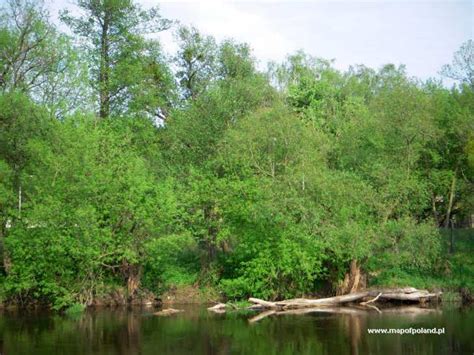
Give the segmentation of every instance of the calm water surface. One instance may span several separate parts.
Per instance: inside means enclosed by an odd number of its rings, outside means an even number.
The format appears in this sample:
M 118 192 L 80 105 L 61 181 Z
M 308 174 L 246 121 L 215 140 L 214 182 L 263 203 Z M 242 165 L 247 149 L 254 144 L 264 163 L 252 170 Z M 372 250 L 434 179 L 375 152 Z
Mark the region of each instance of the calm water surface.
M 35 354 L 64 354 L 68 355 L 83 354 L 294 354 L 474 354 L 474 308 L 443 307 L 429 311 L 416 312 L 412 310 L 359 312 L 355 314 L 312 313 L 303 315 L 286 315 L 270 316 L 254 323 L 248 322 L 256 313 L 238 313 L 214 314 L 207 311 L 205 307 L 191 306 L 180 306 L 186 311 L 175 316 L 159 317 L 153 315 L 154 309 L 95 309 L 77 317 L 62 316 L 44 312 L 23 312 L 3 311 L 0 315 L 0 355 Z M 445 328 L 445 335 L 372 335 L 367 333 L 367 328 Z

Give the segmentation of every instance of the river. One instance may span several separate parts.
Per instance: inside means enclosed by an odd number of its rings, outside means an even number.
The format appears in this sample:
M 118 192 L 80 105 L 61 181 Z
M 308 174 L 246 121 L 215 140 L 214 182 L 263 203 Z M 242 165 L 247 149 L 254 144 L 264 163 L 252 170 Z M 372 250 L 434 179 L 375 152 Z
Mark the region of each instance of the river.
M 112 354 L 266 354 L 387 354 L 474 354 L 474 307 L 464 308 L 445 306 L 419 312 L 415 309 L 384 310 L 380 313 L 373 309 L 353 314 L 311 313 L 303 315 L 273 315 L 254 323 L 248 321 L 256 313 L 242 312 L 232 312 L 224 314 L 215 314 L 208 311 L 202 306 L 172 306 L 184 309 L 182 313 L 167 317 L 153 316 L 154 309 L 139 308 L 133 309 L 94 309 L 77 316 L 60 315 L 44 311 L 0 311 L 0 355 L 33 354 L 37 355 Z M 444 329 L 444 334 L 387 334 L 381 335 L 369 334 L 368 329 L 390 329 L 400 329 Z

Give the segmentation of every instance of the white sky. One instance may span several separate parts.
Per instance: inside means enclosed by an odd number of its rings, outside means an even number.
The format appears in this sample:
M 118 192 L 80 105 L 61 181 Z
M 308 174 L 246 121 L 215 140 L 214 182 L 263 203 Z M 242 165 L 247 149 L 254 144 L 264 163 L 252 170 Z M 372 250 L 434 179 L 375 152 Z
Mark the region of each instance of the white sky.
M 314 1 L 172 1 L 138 0 L 145 7 L 160 5 L 162 15 L 166 18 L 178 20 L 184 24 L 196 26 L 203 33 L 212 35 L 219 40 L 230 37 L 250 44 L 262 65 L 269 60 L 281 61 L 288 54 L 300 49 L 310 54 L 329 59 L 336 59 L 336 68 L 345 69 L 352 64 L 364 64 L 375 69 L 386 63 L 406 64 L 409 74 L 425 79 L 436 76 L 442 65 L 451 62 L 453 54 L 465 40 L 474 39 L 474 0 L 454 1 L 449 0 L 419 1 L 402 0 L 396 1 Z M 66 7 L 71 8 L 74 0 L 46 0 L 52 15 L 56 16 L 58 9 Z M 170 32 L 159 35 L 166 50 L 172 52 L 176 47 Z

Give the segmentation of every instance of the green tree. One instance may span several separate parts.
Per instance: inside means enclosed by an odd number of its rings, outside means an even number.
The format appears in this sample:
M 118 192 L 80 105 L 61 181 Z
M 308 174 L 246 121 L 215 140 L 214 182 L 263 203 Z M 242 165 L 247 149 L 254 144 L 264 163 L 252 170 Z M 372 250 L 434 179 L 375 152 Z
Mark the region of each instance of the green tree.
M 165 184 L 158 184 L 150 173 L 144 160 L 131 149 L 130 139 L 105 121 L 98 125 L 92 117 L 77 116 L 55 124 L 54 134 L 47 140 L 30 139 L 26 147 L 32 158 L 28 161 L 26 171 L 22 174 L 24 203 L 21 220 L 12 224 L 5 242 L 5 247 L 12 264 L 4 284 L 8 295 L 22 299 L 42 299 L 58 308 L 77 302 L 89 304 L 112 284 L 118 287 L 127 286 L 125 295 L 132 299 L 136 297 L 147 256 L 146 244 L 158 236 L 170 222 L 167 216 L 172 216 L 172 190 Z
M 80 55 L 73 49 L 68 37 L 58 32 L 56 28 L 50 23 L 48 14 L 42 2 L 33 2 L 26 0 L 10 0 L 6 8 L 1 9 L 0 16 L 2 23 L 0 29 L 0 87 L 3 92 L 18 90 L 26 93 L 36 101 L 45 105 L 54 115 L 63 117 L 68 112 L 72 112 L 80 101 L 84 108 L 88 108 L 88 95 L 85 78 L 86 69 L 81 62 Z
M 176 37 L 179 44 L 179 50 L 174 60 L 179 69 L 176 74 L 178 80 L 183 91 L 185 99 L 191 98 L 194 99 L 201 93 L 207 89 L 209 85 L 216 75 L 216 58 L 217 46 L 213 37 L 202 35 L 196 28 L 192 27 L 180 26 L 176 32 Z
M 442 67 L 441 74 L 449 78 L 453 79 L 469 86 L 474 90 L 474 40 L 469 40 L 464 43 L 461 46 L 454 54 L 453 60 L 451 64 L 447 64 Z
M 218 76 L 222 79 L 231 79 L 242 80 L 246 78 L 253 77 L 257 75 L 255 60 L 252 56 L 251 49 L 249 45 L 245 43 L 239 43 L 232 40 L 226 40 L 220 44 L 218 56 Z
M 78 0 L 77 5 L 83 13 L 81 17 L 74 17 L 67 10 L 62 13 L 61 18 L 79 36 L 83 38 L 88 51 L 92 85 L 98 96 L 99 116 L 106 119 L 112 112 L 121 114 L 125 110 L 124 106 L 131 100 L 132 92 L 143 78 L 143 67 L 142 58 L 146 50 L 145 41 L 143 37 L 144 33 L 155 33 L 165 30 L 170 26 L 170 22 L 159 15 L 158 8 L 152 8 L 146 11 L 130 0 Z M 157 73 L 152 70 L 152 75 Z

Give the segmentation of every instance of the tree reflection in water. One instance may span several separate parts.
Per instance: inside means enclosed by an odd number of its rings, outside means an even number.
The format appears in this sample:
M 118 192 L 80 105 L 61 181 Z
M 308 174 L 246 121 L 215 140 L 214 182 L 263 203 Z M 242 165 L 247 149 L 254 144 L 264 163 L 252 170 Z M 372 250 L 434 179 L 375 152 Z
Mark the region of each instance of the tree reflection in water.
M 94 309 L 76 317 L 59 316 L 42 311 L 32 312 L 4 311 L 0 320 L 0 353 L 5 354 L 170 354 L 363 354 L 377 353 L 398 354 L 410 353 L 417 354 L 435 353 L 454 354 L 474 349 L 474 308 L 463 309 L 423 310 L 412 308 L 384 310 L 380 313 L 373 311 L 355 312 L 347 314 L 337 314 L 316 312 L 299 315 L 271 315 L 251 324 L 248 320 L 256 313 L 242 312 L 214 314 L 199 306 L 183 306 L 185 312 L 169 317 L 155 317 L 152 309 Z M 406 328 L 411 327 L 446 328 L 446 335 L 369 335 L 366 328 Z

